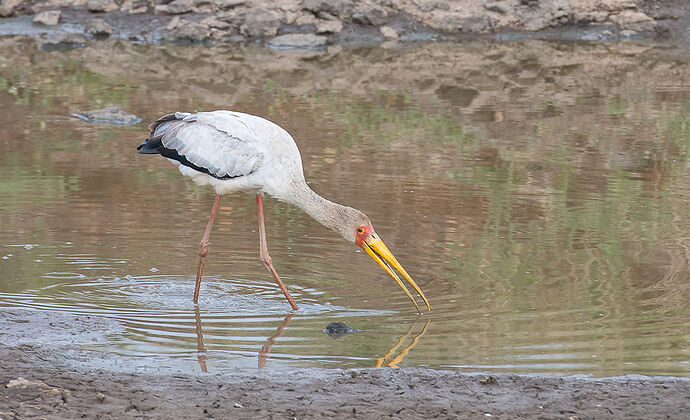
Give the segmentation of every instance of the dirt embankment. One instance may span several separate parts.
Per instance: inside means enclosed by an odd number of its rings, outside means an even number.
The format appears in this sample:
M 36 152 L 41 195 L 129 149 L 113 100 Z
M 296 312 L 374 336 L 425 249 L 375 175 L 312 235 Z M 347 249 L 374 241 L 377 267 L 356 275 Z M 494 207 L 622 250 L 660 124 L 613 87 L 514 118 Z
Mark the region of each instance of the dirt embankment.
M 492 34 L 519 31 L 529 34 L 564 29 L 589 32 L 578 35 L 584 39 L 653 36 L 660 35 L 684 38 L 688 37 L 689 5 L 683 0 L 583 0 L 577 1 L 545 0 L 328 0 L 49 0 L 1 0 L 0 17 L 33 15 L 33 22 L 47 30 L 68 23 L 71 32 L 83 33 L 87 36 L 109 36 L 148 42 L 188 40 L 199 41 L 270 40 L 275 47 L 320 47 L 328 43 L 379 42 L 389 39 L 438 39 L 460 37 L 469 34 Z

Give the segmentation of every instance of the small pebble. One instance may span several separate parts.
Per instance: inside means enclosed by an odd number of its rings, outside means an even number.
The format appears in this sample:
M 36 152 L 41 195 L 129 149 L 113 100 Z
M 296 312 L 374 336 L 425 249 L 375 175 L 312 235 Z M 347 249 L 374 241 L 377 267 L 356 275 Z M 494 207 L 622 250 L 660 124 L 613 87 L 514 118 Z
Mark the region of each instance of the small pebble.
M 498 384 L 498 382 L 496 378 L 492 376 L 485 376 L 479 380 L 479 383 L 483 385 L 494 385 Z

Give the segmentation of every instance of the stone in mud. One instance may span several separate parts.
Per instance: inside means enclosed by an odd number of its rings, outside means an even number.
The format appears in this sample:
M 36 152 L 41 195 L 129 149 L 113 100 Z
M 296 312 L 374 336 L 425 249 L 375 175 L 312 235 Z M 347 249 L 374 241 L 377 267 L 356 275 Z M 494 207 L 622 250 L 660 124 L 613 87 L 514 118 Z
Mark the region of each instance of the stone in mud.
M 270 40 L 267 44 L 269 47 L 280 48 L 292 48 L 315 49 L 325 48 L 327 40 L 326 37 L 313 34 L 287 34 L 278 36 Z
M 327 20 L 325 21 L 318 21 L 316 24 L 316 34 L 334 34 L 342 32 L 342 22 L 338 20 Z
M 330 336 L 336 338 L 345 335 L 349 333 L 356 332 L 360 331 L 360 330 L 349 327 L 346 323 L 342 322 L 332 322 L 323 330 Z
M 165 40 L 170 41 L 186 40 L 196 42 L 205 40 L 211 36 L 210 28 L 204 24 L 185 20 L 177 20 L 177 16 L 174 20 L 169 23 L 168 27 L 170 30 L 165 36 Z
M 18 9 L 20 5 L 25 1 L 23 0 L 2 0 L 0 4 L 0 17 L 7 17 L 12 16 L 16 9 Z
M 431 1 L 421 1 L 417 2 L 417 8 L 424 13 L 428 13 L 437 10 L 446 11 L 450 10 L 450 4 L 440 1 Z
M 302 4 L 302 8 L 311 12 L 314 14 L 318 14 L 322 12 L 330 14 L 330 15 L 342 17 L 350 15 L 353 8 L 354 2 L 353 0 L 303 0 Z
M 624 10 L 618 14 L 610 17 L 610 20 L 622 29 L 634 30 L 637 31 L 649 31 L 654 30 L 656 23 L 651 17 L 640 11 L 628 10 Z
M 149 4 L 148 0 L 125 0 L 122 4 L 120 8 L 121 11 L 131 14 L 140 14 L 148 12 Z
M 177 16 L 174 17 L 174 18 L 170 20 L 166 26 L 166 29 L 171 30 L 175 29 L 179 24 L 181 21 L 181 17 Z
M 379 28 L 380 33 L 386 38 L 394 39 L 399 37 L 398 31 L 393 28 L 394 27 L 387 26 L 383 26 Z
M 445 32 L 454 33 L 460 32 L 467 33 L 485 33 L 490 32 L 492 28 L 490 20 L 487 16 L 482 16 L 464 17 L 451 14 L 443 15 L 435 21 L 429 21 L 431 27 Z
M 492 1 L 483 5 L 483 6 L 486 10 L 504 15 L 508 13 L 510 10 L 510 6 L 499 1 Z
M 120 8 L 114 0 L 89 0 L 87 4 L 88 10 L 95 13 L 106 12 L 111 12 Z
M 278 17 L 274 12 L 258 7 L 254 7 L 247 10 L 244 15 L 244 22 L 241 26 L 240 29 L 243 34 L 251 38 L 259 38 L 272 37 L 276 35 L 281 22 Z
M 195 3 L 191 0 L 176 0 L 166 5 L 158 5 L 155 9 L 156 13 L 165 14 L 183 14 L 191 12 L 193 10 Z
M 225 21 L 218 19 L 214 17 L 209 17 L 199 22 L 202 24 L 210 28 L 213 28 L 221 30 L 227 30 L 231 29 L 231 24 Z
M 219 7 L 224 10 L 233 8 L 247 3 L 247 0 L 220 0 L 218 1 L 217 2 Z
M 102 19 L 93 19 L 86 27 L 85 32 L 95 36 L 106 37 L 112 34 L 113 30 L 111 26 L 106 22 Z
M 61 14 L 61 10 L 51 10 L 47 11 L 44 11 L 37 14 L 35 16 L 32 20 L 32 22 L 41 24 L 51 26 L 57 25 L 59 22 Z
M 478 380 L 481 385 L 498 385 L 498 381 L 495 376 L 487 375 L 489 376 L 485 376 Z
M 127 113 L 117 107 L 111 106 L 103 109 L 73 113 L 72 116 L 76 117 L 88 122 L 110 123 L 115 124 L 131 125 L 139 123 L 142 119 L 132 114 Z
M 353 12 L 352 17 L 352 21 L 363 25 L 374 26 L 378 26 L 386 24 L 388 21 L 388 15 L 387 11 L 380 7 L 364 5 L 359 7 Z

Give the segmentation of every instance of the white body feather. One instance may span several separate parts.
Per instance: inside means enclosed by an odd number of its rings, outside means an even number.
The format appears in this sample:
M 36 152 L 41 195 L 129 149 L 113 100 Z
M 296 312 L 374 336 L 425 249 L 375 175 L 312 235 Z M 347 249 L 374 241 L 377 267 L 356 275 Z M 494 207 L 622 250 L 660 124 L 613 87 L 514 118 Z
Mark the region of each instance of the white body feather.
M 195 114 L 177 114 L 186 122 L 169 142 L 163 141 L 166 147 L 175 149 L 196 165 L 208 169 L 217 176 L 231 175 L 235 178 L 220 179 L 183 165 L 173 159 L 169 160 L 178 165 L 181 173 L 192 178 L 199 185 L 211 185 L 217 193 L 223 195 L 238 191 L 257 192 L 264 192 L 284 201 L 292 201 L 285 195 L 293 191 L 299 183 L 305 183 L 300 153 L 292 136 L 280 126 L 258 116 L 230 111 L 214 111 Z
M 256 193 L 266 193 L 278 199 L 298 206 L 323 225 L 339 233 L 347 240 L 355 241 L 355 227 L 370 224 L 369 219 L 360 211 L 328 201 L 311 190 L 305 181 L 300 153 L 292 136 L 278 125 L 258 116 L 231 111 L 221 110 L 194 114 L 178 113 L 158 125 L 152 125 L 154 131 L 151 136 L 160 135 L 163 146 L 168 149 L 173 149 L 193 164 L 215 176 L 202 172 L 173 159 L 168 160 L 177 165 L 182 174 L 191 177 L 198 185 L 211 185 L 220 196 L 240 191 Z

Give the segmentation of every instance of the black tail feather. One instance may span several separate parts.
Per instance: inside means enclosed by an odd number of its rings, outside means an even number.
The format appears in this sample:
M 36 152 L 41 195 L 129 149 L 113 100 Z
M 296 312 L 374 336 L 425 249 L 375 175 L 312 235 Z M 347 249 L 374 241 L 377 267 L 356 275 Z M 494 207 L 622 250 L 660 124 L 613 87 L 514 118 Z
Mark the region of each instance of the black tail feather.
M 162 135 L 156 136 L 155 137 L 153 134 L 142 143 L 137 147 L 138 152 L 142 154 L 160 154 L 160 150 L 163 146 L 162 141 Z

